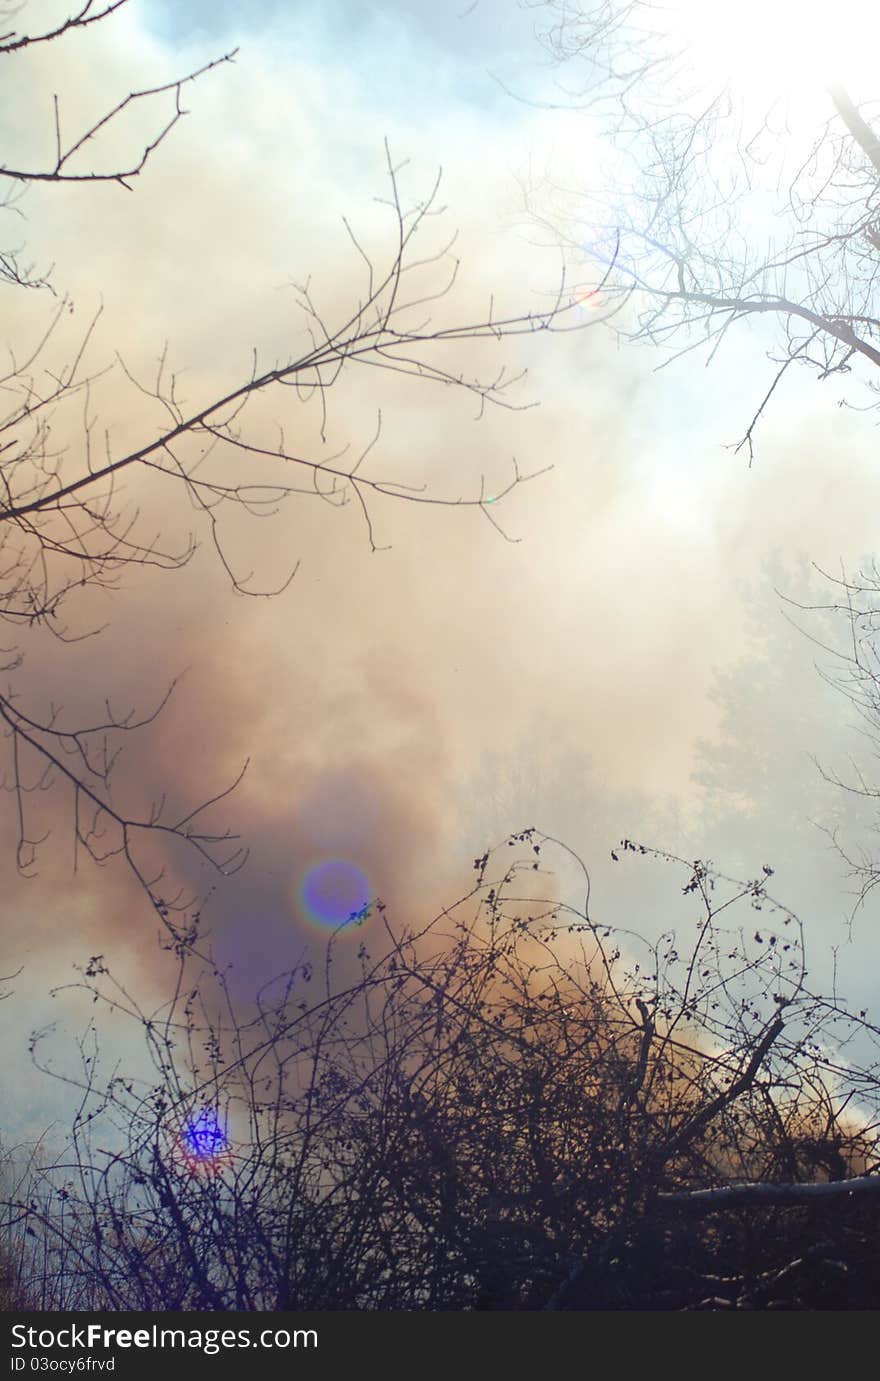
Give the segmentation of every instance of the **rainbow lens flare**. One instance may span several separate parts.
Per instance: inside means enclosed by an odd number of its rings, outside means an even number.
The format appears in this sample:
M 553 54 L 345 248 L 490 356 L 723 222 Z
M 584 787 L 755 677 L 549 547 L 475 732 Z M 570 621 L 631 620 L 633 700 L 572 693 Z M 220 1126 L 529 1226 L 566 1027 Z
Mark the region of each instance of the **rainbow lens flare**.
M 373 892 L 364 872 L 348 860 L 330 859 L 316 864 L 305 873 L 299 891 L 299 900 L 308 919 L 318 927 L 333 929 L 365 919 L 369 912 Z
M 602 293 L 598 288 L 585 285 L 578 285 L 572 289 L 573 302 L 583 311 L 593 311 L 600 310 L 603 305 Z

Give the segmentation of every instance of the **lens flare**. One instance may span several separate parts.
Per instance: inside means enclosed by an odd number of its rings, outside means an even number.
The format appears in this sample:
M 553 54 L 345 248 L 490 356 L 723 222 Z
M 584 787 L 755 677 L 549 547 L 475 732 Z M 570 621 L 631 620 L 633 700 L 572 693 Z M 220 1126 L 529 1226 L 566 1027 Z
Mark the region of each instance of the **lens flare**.
M 572 290 L 573 301 L 583 312 L 600 310 L 603 305 L 602 295 L 599 288 L 582 285 L 577 285 Z
M 309 869 L 304 876 L 299 891 L 299 900 L 308 919 L 318 927 L 333 929 L 365 919 L 369 912 L 372 890 L 364 872 L 353 863 L 339 859 L 323 860 Z
M 213 1174 L 229 1161 L 230 1144 L 225 1121 L 214 1108 L 205 1107 L 186 1121 L 179 1134 L 179 1156 L 184 1168 L 194 1174 Z

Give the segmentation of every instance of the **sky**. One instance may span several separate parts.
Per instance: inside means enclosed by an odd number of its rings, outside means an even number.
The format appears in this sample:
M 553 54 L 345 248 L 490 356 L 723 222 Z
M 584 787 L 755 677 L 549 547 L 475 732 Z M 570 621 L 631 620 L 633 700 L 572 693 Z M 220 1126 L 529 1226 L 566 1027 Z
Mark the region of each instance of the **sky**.
M 875 546 L 879 491 L 873 423 L 809 380 L 792 382 L 766 419 L 755 464 L 731 450 L 767 384 L 766 340 L 745 329 L 708 370 L 689 357 L 658 371 L 655 351 L 621 346 L 609 328 L 586 324 L 580 332 L 461 349 L 468 366 L 529 370 L 516 400 L 537 406 L 474 418 L 473 398 L 396 376 L 353 371 L 328 398 L 328 448 L 363 448 L 383 413 L 370 473 L 427 485 L 439 496 L 501 491 L 513 472 L 549 469 L 496 505 L 509 542 L 478 511 L 377 500 L 373 514 L 381 550 L 373 553 L 356 504 L 338 510 L 304 494 L 271 519 L 230 522 L 224 534 L 237 571 L 268 589 L 300 562 L 290 587 L 272 600 L 235 594 L 207 539 L 184 571 L 132 570 L 110 597 L 85 596 L 70 618 L 108 624 L 99 637 L 74 645 L 32 639 L 15 687 L 37 710 L 58 701 L 72 720 L 112 703 L 150 708 L 179 675 L 173 699 L 154 724 L 128 742 L 117 780 L 124 799 L 195 804 L 225 787 L 248 759 L 245 780 L 219 812 L 251 850 L 248 864 L 232 879 L 211 879 L 186 856 L 170 864 L 189 887 L 210 892 L 204 911 L 220 960 L 233 964 L 240 995 L 321 942 L 298 900 L 307 871 L 329 855 L 352 859 L 401 923 L 424 919 L 468 890 L 473 856 L 527 824 L 563 839 L 588 863 L 602 916 L 654 932 L 675 918 L 676 889 L 648 868 L 622 881 L 610 851 L 624 834 L 742 876 L 773 865 L 775 894 L 801 914 L 820 978 L 833 970 L 854 1004 L 867 1002 L 878 952 L 877 905 L 870 901 L 848 931 L 852 880 L 817 822 L 871 842 L 865 809 L 824 781 L 813 759 L 838 772 L 865 750 L 848 705 L 817 673 L 829 658 L 790 623 L 780 591 L 807 602 L 826 588 L 810 566 L 853 569 Z M 237 47 L 236 59 L 186 89 L 187 114 L 128 192 L 116 186 L 32 187 L 15 230 L 74 306 L 56 345 L 60 359 L 100 305 L 90 352 L 145 379 L 165 346 L 188 403 L 218 397 L 260 361 L 280 360 L 305 339 L 292 284 L 309 280 L 329 320 L 339 318 L 363 290 L 363 267 L 341 220 L 344 216 L 379 259 L 390 251 L 384 142 L 408 165 L 400 176 L 410 198 L 425 197 L 442 165 L 443 226 L 458 230 L 459 278 L 437 319 L 480 319 L 490 298 L 512 312 L 546 304 L 558 278 L 559 250 L 523 207 L 523 187 L 592 178 L 600 155 L 595 124 L 581 110 L 549 109 L 556 77 L 533 33 L 540 11 L 503 0 L 473 5 L 137 1 L 88 33 L 16 60 L 3 96 L 3 140 L 21 162 L 52 150 L 51 92 L 60 91 L 65 129 L 143 84 L 166 80 Z M 22 970 L 0 1012 L 12 1135 L 32 1136 L 62 1115 L 65 1094 L 50 1080 L 24 1076 L 29 1032 L 54 1024 L 41 1046 L 59 1068 L 91 1013 L 75 988 L 73 965 L 101 952 L 144 1001 L 160 1000 L 168 969 L 151 910 L 123 867 L 72 869 L 69 801 L 58 791 L 39 806 L 51 831 L 32 880 L 15 877 L 12 803 L 2 813 L 4 967 Z M 156 430 L 162 413 L 117 367 L 96 383 L 91 404 L 114 450 Z M 175 489 L 136 476 L 125 492 L 150 530 L 181 541 L 194 522 Z M 292 396 L 255 414 L 258 428 L 281 421 L 298 446 L 321 450 L 317 408 Z M 4 338 L 35 340 L 51 302 L 4 289 Z M 55 435 L 80 446 L 81 419 L 59 414 Z M 140 132 L 136 123 L 113 134 L 107 158 Z M 807 631 L 832 627 L 798 614 Z

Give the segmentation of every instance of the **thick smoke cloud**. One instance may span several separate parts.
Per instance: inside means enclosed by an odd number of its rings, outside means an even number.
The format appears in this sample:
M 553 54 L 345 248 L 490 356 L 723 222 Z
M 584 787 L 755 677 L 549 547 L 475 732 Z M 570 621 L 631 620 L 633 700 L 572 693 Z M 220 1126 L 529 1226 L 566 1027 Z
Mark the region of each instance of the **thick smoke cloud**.
M 331 395 L 329 446 L 363 447 L 383 412 L 375 469 L 446 496 L 504 488 L 514 455 L 524 472 L 554 466 L 497 506 L 509 543 L 478 512 L 377 501 L 377 537 L 392 549 L 372 554 L 356 503 L 339 510 L 305 495 L 267 521 L 229 524 L 225 534 L 239 570 L 270 586 L 301 561 L 289 590 L 270 602 L 235 596 L 207 543 L 184 572 L 130 571 L 112 596 L 77 607 L 76 618 L 112 621 L 93 642 L 33 645 L 15 688 L 35 706 L 61 700 L 71 720 L 102 705 L 151 707 L 178 673 L 187 671 L 161 718 L 127 743 L 116 787 L 133 808 L 163 796 L 179 814 L 228 785 L 250 758 L 243 785 L 209 817 L 234 829 L 251 850 L 249 864 L 231 879 L 212 877 L 187 854 L 169 858 L 169 879 L 208 897 L 203 917 L 222 960 L 235 963 L 241 994 L 321 941 L 297 899 L 308 868 L 335 856 L 357 865 L 400 923 L 423 920 L 467 889 L 473 856 L 508 831 L 532 824 L 564 837 L 595 867 L 601 905 L 613 908 L 615 877 L 607 852 L 620 835 L 652 831 L 657 844 L 740 859 L 761 865 L 767 822 L 790 819 L 798 804 L 788 765 L 823 747 L 806 736 L 845 723 L 845 706 L 816 696 L 807 652 L 764 698 L 744 699 L 734 683 L 726 708 L 711 697 L 719 669 L 773 663 L 773 640 L 752 640 L 742 582 L 758 583 L 772 551 L 786 570 L 801 553 L 829 566 L 868 547 L 878 494 L 862 423 L 804 392 L 768 423 L 758 468 L 724 451 L 760 390 L 760 352 L 753 342 L 733 347 L 727 372 L 654 374 L 651 355 L 618 353 L 609 333 L 590 331 L 461 353 L 469 365 L 530 369 L 518 399 L 542 401 L 535 411 L 495 413 L 474 424 L 472 400 L 388 375 L 356 374 Z M 71 331 L 103 300 L 96 359 L 118 350 L 135 375 L 153 371 L 164 341 L 192 404 L 214 396 L 248 370 L 251 347 L 271 361 L 305 340 L 289 283 L 309 276 L 331 321 L 357 300 L 361 268 L 339 217 L 349 215 L 370 247 L 388 251 L 382 140 L 412 159 L 408 185 L 425 193 L 442 158 L 450 226 L 461 225 L 461 280 L 437 315 L 482 316 L 491 292 L 507 307 L 545 303 L 559 264 L 523 230 L 514 174 L 533 156 L 575 161 L 584 144 L 576 116 L 469 105 L 437 90 L 422 122 L 346 79 L 345 60 L 318 62 L 291 48 L 283 30 L 246 40 L 241 58 L 188 93 L 192 112 L 130 195 L 117 188 L 35 189 L 25 204 L 31 258 L 49 263 L 76 305 Z M 46 988 L 68 977 L 71 962 L 102 952 L 159 1000 L 167 968 L 155 917 L 122 867 L 71 871 L 68 800 L 59 792 L 39 805 L 53 831 L 32 882 L 13 875 L 14 816 L 3 813 L 5 968 L 26 967 L 0 1017 L 23 1051 L 26 1029 L 47 1018 Z M 25 113 L 35 92 L 67 91 L 67 116 L 191 57 L 143 31 L 134 11 L 80 39 L 72 63 L 57 49 L 25 58 L 12 75 L 10 102 L 23 152 L 44 153 L 48 104 L 38 120 Z M 735 802 L 693 776 L 758 733 L 771 715 L 777 756 L 761 782 L 742 780 Z M 157 426 L 160 413 L 116 371 L 94 391 L 116 446 Z M 149 532 L 161 528 L 172 547 L 194 523 L 178 492 L 138 476 L 128 483 Z M 317 408 L 292 402 L 284 426 L 302 449 L 319 446 Z M 8 295 L 5 335 L 34 332 L 45 304 Z M 797 836 L 787 878 L 797 892 L 798 861 L 815 857 L 814 836 Z M 54 1004 L 71 1031 L 82 1019 L 74 996 Z M 778 610 L 763 584 L 759 620 L 775 630 Z M 794 701 L 822 707 L 804 721 L 787 713 Z M 633 896 L 650 926 L 651 884 Z M 843 913 L 837 900 L 816 914 L 818 927 Z M 831 864 L 822 885 L 840 883 Z

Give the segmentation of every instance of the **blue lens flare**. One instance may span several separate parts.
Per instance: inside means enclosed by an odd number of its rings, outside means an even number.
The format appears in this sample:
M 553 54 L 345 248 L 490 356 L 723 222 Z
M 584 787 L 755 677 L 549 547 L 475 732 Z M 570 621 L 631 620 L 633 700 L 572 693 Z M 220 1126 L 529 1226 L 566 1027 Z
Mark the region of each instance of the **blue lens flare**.
M 229 1148 L 229 1140 L 225 1124 L 214 1109 L 205 1108 L 187 1122 L 182 1131 L 181 1136 L 187 1157 L 198 1162 L 209 1162 L 224 1154 Z
M 354 864 L 345 860 L 330 859 L 311 867 L 304 876 L 299 891 L 299 900 L 308 919 L 320 927 L 333 929 L 365 918 L 369 912 L 372 890 L 364 872 Z

